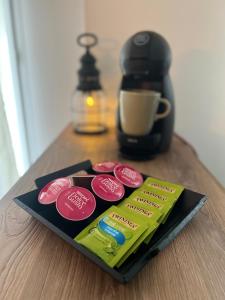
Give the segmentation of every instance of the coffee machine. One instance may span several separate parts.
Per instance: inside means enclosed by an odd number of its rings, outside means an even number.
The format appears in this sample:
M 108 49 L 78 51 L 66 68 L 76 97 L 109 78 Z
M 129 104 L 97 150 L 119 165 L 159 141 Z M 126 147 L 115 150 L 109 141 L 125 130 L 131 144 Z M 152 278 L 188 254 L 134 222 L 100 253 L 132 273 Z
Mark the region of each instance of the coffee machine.
M 120 59 L 120 64 L 123 75 L 120 87 L 120 90 L 126 91 L 131 90 L 149 90 L 159 92 L 163 98 L 167 98 L 172 106 L 169 114 L 166 118 L 156 121 L 148 134 L 142 136 L 128 135 L 122 131 L 120 116 L 120 105 L 118 105 L 117 124 L 117 134 L 119 145 L 119 150 L 122 155 L 123 156 L 129 159 L 140 160 L 151 159 L 156 155 L 169 149 L 172 137 L 174 125 L 174 98 L 173 89 L 169 74 L 169 70 L 171 63 L 171 51 L 168 43 L 160 34 L 150 31 L 143 31 L 135 34 L 128 39 L 121 50 Z M 160 113 L 163 109 L 163 105 L 159 104 L 157 113 Z

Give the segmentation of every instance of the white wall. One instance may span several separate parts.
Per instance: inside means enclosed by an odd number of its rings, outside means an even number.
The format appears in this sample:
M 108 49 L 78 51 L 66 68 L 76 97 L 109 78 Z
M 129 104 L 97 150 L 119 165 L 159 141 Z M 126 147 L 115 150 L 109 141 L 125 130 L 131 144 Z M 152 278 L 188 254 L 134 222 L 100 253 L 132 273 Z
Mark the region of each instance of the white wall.
M 94 32 L 100 37 L 100 43 L 94 51 L 98 59 L 98 67 L 102 70 L 101 78 L 112 107 L 117 103 L 116 95 L 121 75 L 119 67 L 119 52 L 126 39 L 136 32 L 142 30 L 153 30 L 162 34 L 170 43 L 173 53 L 173 60 L 171 72 L 176 98 L 176 131 L 193 144 L 202 160 L 225 186 L 225 165 L 223 161 L 225 150 L 225 87 L 224 83 L 225 73 L 225 2 L 221 0 L 192 0 L 186 1 L 172 0 L 168 1 L 162 0 L 115 0 L 111 1 L 97 0 L 12 0 L 15 13 L 15 21 L 18 40 L 20 66 L 24 96 L 24 104 L 30 150 L 31 160 L 35 160 L 70 120 L 69 103 L 71 94 L 77 80 L 78 59 L 83 51 L 76 46 L 76 36 L 85 30 Z
M 77 35 L 84 31 L 84 2 L 81 0 L 19 0 L 21 1 L 13 0 L 13 6 L 19 59 L 24 103 L 25 115 L 31 160 L 34 161 L 45 149 L 66 125 L 70 120 L 70 100 L 72 92 L 76 84 L 76 71 L 78 67 L 78 58 L 80 55 L 76 42 Z
M 100 38 L 99 48 L 95 52 L 100 60 L 99 64 L 102 70 L 103 83 L 111 98 L 115 99 L 121 74 L 119 68 L 119 52 L 126 39 L 136 32 L 142 30 L 153 30 L 162 34 L 170 43 L 173 53 L 173 60 L 171 72 L 176 98 L 176 131 L 183 136 L 194 145 L 201 159 L 225 186 L 225 165 L 224 161 L 225 151 L 225 34 L 225 2 L 221 0 L 191 0 L 187 1 L 173 0 L 168 1 L 162 0 L 116 0 L 112 1 L 96 0 L 86 0 L 85 21 L 87 30 L 96 33 Z

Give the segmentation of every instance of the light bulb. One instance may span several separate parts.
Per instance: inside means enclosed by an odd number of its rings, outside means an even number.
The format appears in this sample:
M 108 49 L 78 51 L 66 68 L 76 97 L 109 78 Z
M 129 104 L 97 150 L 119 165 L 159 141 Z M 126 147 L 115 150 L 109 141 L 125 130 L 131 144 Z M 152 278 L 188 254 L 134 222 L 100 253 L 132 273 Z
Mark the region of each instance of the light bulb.
M 88 96 L 86 99 L 86 105 L 90 107 L 94 106 L 95 102 L 93 97 L 92 96 Z

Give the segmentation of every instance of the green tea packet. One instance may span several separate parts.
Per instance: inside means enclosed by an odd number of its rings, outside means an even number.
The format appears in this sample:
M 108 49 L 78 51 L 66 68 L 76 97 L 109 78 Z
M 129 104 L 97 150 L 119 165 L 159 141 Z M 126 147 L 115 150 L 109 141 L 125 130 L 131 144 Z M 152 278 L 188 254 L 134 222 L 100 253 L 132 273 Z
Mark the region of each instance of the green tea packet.
M 135 203 L 137 203 L 143 207 L 145 207 L 153 210 L 157 210 L 161 212 L 161 216 L 158 222 L 164 224 L 169 214 L 173 207 L 173 203 L 171 203 L 168 201 L 163 201 L 159 199 L 153 198 L 150 196 L 141 192 L 143 191 L 141 189 L 136 191 L 129 196 L 129 199 L 133 201 Z
M 124 200 L 124 201 L 120 203 L 119 207 L 123 209 L 133 216 L 134 215 L 136 216 L 147 223 L 148 227 L 148 228 L 141 238 L 147 243 L 149 242 L 152 236 L 157 228 L 158 227 L 160 218 L 162 214 L 160 211 L 155 208 L 144 207 L 138 203 L 135 203 L 132 199 L 128 198 Z
M 177 200 L 177 199 L 170 195 L 166 195 L 161 192 L 161 193 L 152 189 L 147 186 L 142 185 L 137 191 L 139 193 L 155 202 L 159 202 L 158 201 L 166 204 L 167 206 L 167 211 L 165 210 L 164 214 L 161 220 L 160 220 L 163 225 L 166 221 L 174 206 Z
M 136 190 L 136 191 L 140 192 L 145 195 L 149 197 L 151 197 L 152 200 L 155 199 L 162 201 L 165 203 L 171 203 L 175 202 L 174 198 L 169 195 L 167 195 L 161 192 L 155 191 L 155 190 L 150 188 L 146 185 L 143 184 L 140 188 Z
M 147 229 L 147 225 L 141 220 L 135 216 L 132 216 L 123 211 L 120 207 L 112 206 L 102 214 L 90 224 L 81 232 L 75 237 L 75 241 L 80 244 L 84 246 L 93 252 L 103 260 L 109 267 L 114 267 L 141 236 Z
M 139 240 L 140 242 L 140 239 L 146 243 L 148 243 L 153 235 L 156 229 L 158 228 L 159 224 L 156 220 L 160 218 L 158 216 L 162 216 L 160 212 L 156 210 L 155 216 L 156 215 L 158 215 L 154 219 L 154 213 L 150 210 L 148 208 L 144 208 L 141 206 L 133 202 L 129 199 L 126 199 L 118 206 L 126 212 L 133 217 L 134 216 L 135 216 L 143 221 L 147 224 L 148 228 Z M 139 243 L 135 243 L 130 251 L 133 252 L 137 249 L 135 247 Z
M 184 187 L 180 185 L 172 183 L 165 181 L 160 180 L 152 177 L 148 177 L 145 181 L 143 185 L 151 189 L 157 193 L 161 195 L 166 195 L 175 200 L 176 201 L 184 190 Z
M 171 204 L 171 208 L 167 207 L 167 212 L 164 216 L 162 222 L 163 223 L 165 223 L 176 202 L 181 194 L 183 192 L 184 188 L 183 186 L 165 181 L 160 180 L 152 177 L 148 177 L 145 181 L 144 183 L 138 191 L 141 191 L 141 193 L 149 197 L 153 200 Z
M 140 217 L 147 217 L 147 221 L 148 220 L 155 222 L 160 222 L 163 212 L 156 207 L 148 205 L 142 205 L 144 204 L 140 201 L 134 201 L 140 199 L 136 197 L 140 196 L 139 195 L 138 191 L 135 191 L 127 198 L 122 201 L 119 205 L 119 207 L 123 208 L 124 207 L 131 211 L 133 212 L 131 213 L 135 213 Z M 143 195 L 141 194 L 140 194 L 141 196 Z
M 161 213 L 160 212 L 156 210 L 155 214 L 147 208 L 143 208 L 143 207 L 133 202 L 128 198 L 124 200 L 119 204 L 120 208 L 133 217 L 137 217 L 138 219 L 144 221 L 146 225 L 147 224 L 148 228 L 147 229 L 139 238 L 134 244 L 121 259 L 117 265 L 117 267 L 120 267 L 125 260 L 133 253 L 135 253 L 141 244 L 143 242 L 147 244 L 148 244 L 159 225 L 157 221 L 161 215 Z

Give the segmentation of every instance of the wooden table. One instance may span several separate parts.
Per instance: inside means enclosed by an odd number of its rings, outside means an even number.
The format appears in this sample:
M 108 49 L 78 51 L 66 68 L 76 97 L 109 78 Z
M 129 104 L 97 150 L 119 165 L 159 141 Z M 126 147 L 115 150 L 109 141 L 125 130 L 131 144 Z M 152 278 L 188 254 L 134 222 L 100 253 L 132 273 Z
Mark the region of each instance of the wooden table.
M 120 284 L 40 223 L 16 205 L 12 200 L 16 195 L 27 192 L 34 188 L 34 179 L 40 176 L 89 158 L 94 162 L 106 160 L 119 160 L 116 138 L 113 128 L 108 134 L 97 136 L 81 136 L 73 134 L 71 126 L 69 126 L 33 165 L 0 202 L 0 299 L 26 299 L 30 300 L 39 299 L 138 299 L 225 299 L 225 191 L 199 160 L 193 148 L 180 138 L 175 135 L 170 151 L 149 162 L 130 162 L 136 169 L 148 174 L 182 184 L 188 188 L 208 195 L 208 201 L 195 218 L 168 247 L 152 260 L 138 275 L 135 279 L 126 285 Z

